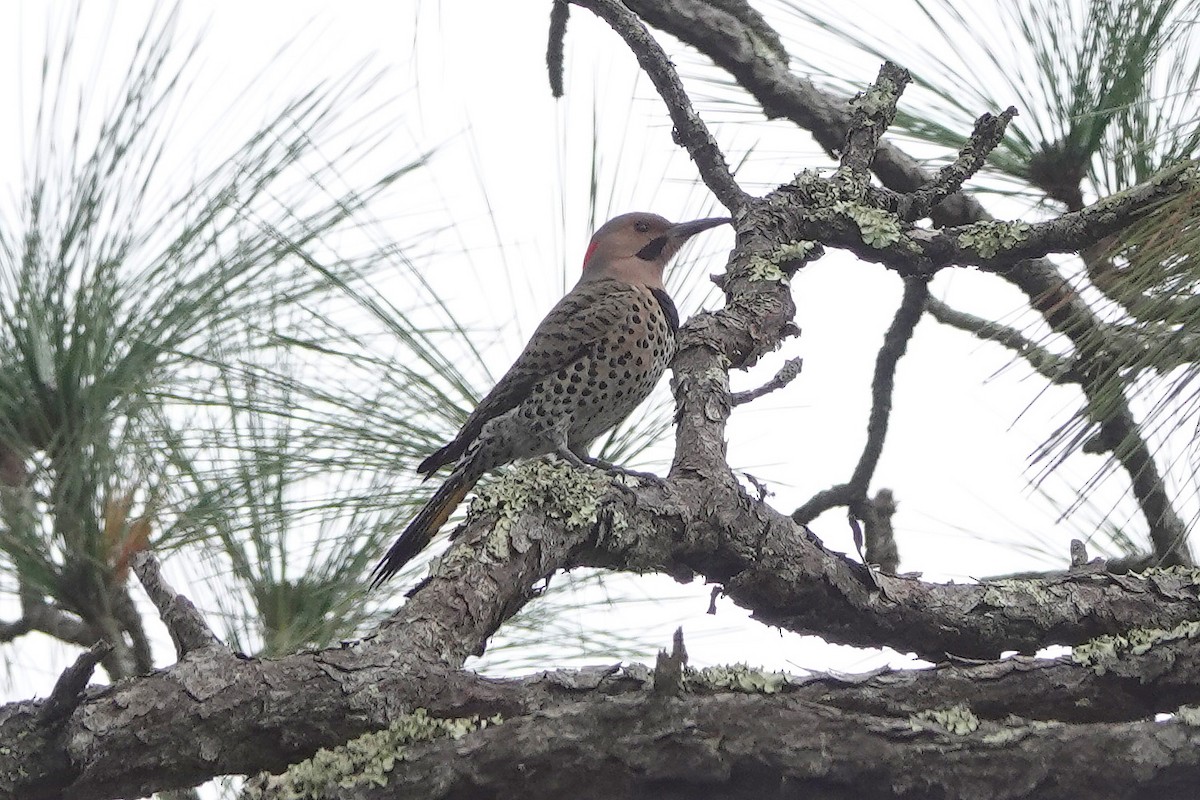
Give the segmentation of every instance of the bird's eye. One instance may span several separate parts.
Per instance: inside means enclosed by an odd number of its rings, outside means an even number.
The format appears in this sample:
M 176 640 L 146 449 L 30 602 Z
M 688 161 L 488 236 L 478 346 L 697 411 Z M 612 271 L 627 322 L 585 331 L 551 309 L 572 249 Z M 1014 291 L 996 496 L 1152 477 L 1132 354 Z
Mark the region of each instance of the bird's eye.
M 635 229 L 639 232 L 644 233 L 649 231 L 650 227 L 649 223 L 644 221 L 639 221 L 635 223 Z

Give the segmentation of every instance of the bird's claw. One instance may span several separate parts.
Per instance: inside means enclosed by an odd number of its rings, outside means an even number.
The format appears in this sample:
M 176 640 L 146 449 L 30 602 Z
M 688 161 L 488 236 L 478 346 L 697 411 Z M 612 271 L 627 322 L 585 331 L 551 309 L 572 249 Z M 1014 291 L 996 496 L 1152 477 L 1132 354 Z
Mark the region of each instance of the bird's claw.
M 639 471 L 620 466 L 591 456 L 580 456 L 580 461 L 589 466 L 607 472 L 616 476 L 626 476 L 657 483 L 665 482 L 661 477 L 653 473 Z

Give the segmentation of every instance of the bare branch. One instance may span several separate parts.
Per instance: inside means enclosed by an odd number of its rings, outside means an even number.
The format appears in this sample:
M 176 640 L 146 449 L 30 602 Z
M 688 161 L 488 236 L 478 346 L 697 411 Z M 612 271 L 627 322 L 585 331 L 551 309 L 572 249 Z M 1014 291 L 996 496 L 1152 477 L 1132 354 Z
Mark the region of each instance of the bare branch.
M 1015 107 L 1011 106 L 999 115 L 983 114 L 977 121 L 972 134 L 954 162 L 944 167 L 925 184 L 911 193 L 904 196 L 908 202 L 901 212 L 901 217 L 911 222 L 929 215 L 931 210 L 949 196 L 959 191 L 965 181 L 976 174 L 984 165 L 988 156 L 1000 143 L 1009 123 L 1018 113 Z
M 22 608 L 22 617 L 13 622 L 0 624 L 0 642 L 8 641 L 32 631 L 44 633 L 61 641 L 83 647 L 90 647 L 100 639 L 94 628 L 73 614 L 45 602 L 31 592 L 21 592 Z
M 189 652 L 219 644 L 219 640 L 206 623 L 199 611 L 189 599 L 176 592 L 163 578 L 157 561 L 149 551 L 144 550 L 135 554 L 132 560 L 132 567 L 139 580 L 157 609 L 172 638 L 178 658 L 182 659 Z
M 53 725 L 74 711 L 83 700 L 82 694 L 96 667 L 113 648 L 107 641 L 99 641 L 79 656 L 74 663 L 61 674 L 50 695 L 41 707 L 38 717 L 39 723 L 43 725 Z
M 749 202 L 750 198 L 737 184 L 720 149 L 701 118 L 695 111 L 669 58 L 635 14 L 619 0 L 570 0 L 575 4 L 590 10 L 606 21 L 622 38 L 633 53 L 664 101 L 671 117 L 675 142 L 685 148 L 695 163 L 703 181 L 725 207 L 734 215 Z
M 853 494 L 852 487 L 847 483 L 841 483 L 820 491 L 815 494 L 791 513 L 791 519 L 801 525 L 807 525 L 826 510 L 841 506 L 848 506 L 852 500 Z
M 1133 493 L 1147 520 L 1151 539 L 1161 563 L 1172 564 L 1191 563 L 1186 548 L 1186 527 L 1174 510 L 1157 465 L 1122 397 L 1113 398 L 1110 415 L 1096 421 L 1099 429 L 1089 448 L 1094 452 L 1111 452 L 1131 477 Z M 1055 384 L 1079 384 L 1092 387 L 1106 387 L 1109 395 L 1121 389 L 1101 376 L 1089 375 L 1088 369 L 1078 369 L 1072 361 L 1049 352 L 1014 329 L 961 312 L 931 298 L 928 304 L 929 313 L 939 321 L 971 333 L 981 339 L 999 343 L 1023 357 L 1038 373 Z
M 552 0 L 546 59 L 552 96 L 557 99 L 561 98 L 564 94 L 564 44 L 570 9 L 569 0 Z
M 878 352 L 872 383 L 872 407 L 868 422 L 867 443 L 850 480 L 857 500 L 865 501 L 867 488 L 881 455 L 889 419 L 897 364 L 906 352 L 908 343 L 923 313 L 928 293 L 928 281 L 910 278 L 905 280 L 901 303 L 885 336 L 883 345 Z
M 877 355 L 872 385 L 872 405 L 868 421 L 866 442 L 860 458 L 848 483 L 837 485 L 814 496 L 793 512 L 791 518 L 799 524 L 806 524 L 824 511 L 845 504 L 858 519 L 865 519 L 867 514 L 867 493 L 870 481 L 881 456 L 889 421 L 896 368 L 921 317 L 929 294 L 927 281 L 919 278 L 907 278 L 904 282 L 904 290 L 901 303 L 884 338 L 884 343 Z
M 784 388 L 789 384 L 800 374 L 803 363 L 803 358 L 795 357 L 787 360 L 774 376 L 767 383 L 755 389 L 730 394 L 730 404 L 735 407 L 750 402 L 776 390 Z

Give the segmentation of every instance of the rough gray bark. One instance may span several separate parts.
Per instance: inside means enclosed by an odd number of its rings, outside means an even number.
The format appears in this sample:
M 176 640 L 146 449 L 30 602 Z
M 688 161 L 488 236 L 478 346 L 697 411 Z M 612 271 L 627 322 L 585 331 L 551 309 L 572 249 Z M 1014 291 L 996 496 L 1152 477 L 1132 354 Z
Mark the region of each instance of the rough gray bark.
M 960 186 L 980 160 L 964 155 L 961 175 L 926 176 L 881 136 L 904 86 L 903 72 L 885 66 L 870 106 L 853 116 L 786 72 L 785 56 L 759 16 L 736 0 L 629 1 L 642 18 L 701 48 L 760 96 L 768 116 L 789 115 L 843 151 L 840 170 L 829 180 L 804 175 L 759 199 L 740 190 L 661 49 L 630 10 L 613 0 L 579 0 L 625 37 L 665 98 L 680 141 L 737 221 L 738 241 L 721 282 L 726 304 L 685 324 L 671 382 L 678 408 L 677 453 L 666 481 L 622 487 L 549 461 L 528 465 L 494 487 L 431 575 L 373 636 L 345 647 L 270 660 L 241 657 L 212 641 L 201 620 L 145 562 L 138 569 L 181 651 L 177 665 L 110 686 L 79 691 L 82 663 L 51 699 L 0 706 L 0 797 L 117 798 L 192 785 L 215 775 L 282 771 L 317 752 L 355 740 L 355 757 L 342 750 L 280 779 L 257 779 L 252 792 L 262 796 L 405 797 L 946 797 L 1060 798 L 1192 797 L 1199 783 L 1200 659 L 1191 640 L 1199 633 L 1200 587 L 1192 569 L 1176 568 L 1123 577 L 1083 561 L 1055 576 L 969 585 L 943 585 L 879 574 L 828 550 L 801 525 L 743 491 L 725 461 L 725 425 L 731 410 L 728 370 L 747 367 L 796 332 L 788 276 L 822 250 L 800 239 L 848 248 L 903 273 L 920 275 L 965 262 L 1000 271 L 1045 305 L 1044 291 L 1059 288 L 1047 267 L 1018 259 L 1078 247 L 1138 216 L 1149 203 L 1194 184 L 1195 172 L 1176 171 L 1120 199 L 1026 229 L 962 228 L 982 212 L 954 194 L 932 213 L 957 228 L 921 233 L 906 223 L 907 213 Z M 689 672 L 657 692 L 646 668 L 584 670 L 492 681 L 460 669 L 553 573 L 576 566 L 664 572 L 684 581 L 701 576 L 767 624 L 836 641 L 917 653 L 937 663 L 930 670 L 797 680 L 737 670 Z M 1070 330 L 1096 323 L 1080 300 L 1063 296 L 1049 315 Z M 999 658 L 1008 649 L 1028 653 L 1051 644 L 1079 645 L 1072 659 Z M 365 734 L 381 731 L 407 743 L 399 755 Z M 979 147 L 995 142 L 992 123 L 977 126 Z M 870 188 L 866 170 L 874 170 L 894 191 Z M 1168 722 L 1151 721 L 1162 712 L 1179 712 Z

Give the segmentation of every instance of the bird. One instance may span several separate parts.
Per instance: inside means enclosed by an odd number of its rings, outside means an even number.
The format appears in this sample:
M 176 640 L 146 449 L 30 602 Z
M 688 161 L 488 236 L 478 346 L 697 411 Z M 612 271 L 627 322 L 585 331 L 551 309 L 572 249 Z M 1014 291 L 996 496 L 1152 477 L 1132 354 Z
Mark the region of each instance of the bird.
M 675 354 L 678 312 L 662 281 L 667 263 L 693 235 L 733 220 L 719 216 L 675 224 L 656 214 L 637 212 L 614 217 L 595 231 L 586 250 L 578 283 L 547 313 L 512 366 L 470 414 L 455 438 L 422 461 L 416 470 L 427 480 L 443 466 L 453 465 L 448 477 L 410 522 L 372 572 L 372 588 L 377 588 L 423 550 L 481 476 L 512 461 L 553 453 L 576 468 L 594 467 L 619 472 L 623 469 L 587 454 L 593 440 L 622 421 L 649 395 Z

